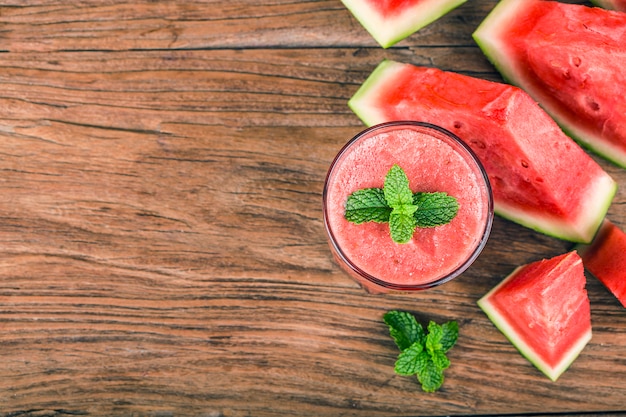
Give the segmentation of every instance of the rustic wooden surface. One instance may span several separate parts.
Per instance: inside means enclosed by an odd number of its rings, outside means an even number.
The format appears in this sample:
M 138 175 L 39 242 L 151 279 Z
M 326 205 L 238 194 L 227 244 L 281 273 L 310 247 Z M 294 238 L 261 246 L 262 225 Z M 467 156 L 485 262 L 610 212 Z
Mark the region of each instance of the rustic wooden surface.
M 338 0 L 302 1 L 13 0 L 0 2 L 0 414 L 8 416 L 123 415 L 142 416 L 382 416 L 610 412 L 626 411 L 626 311 L 594 278 L 587 281 L 592 306 L 593 340 L 558 382 L 552 383 L 524 359 L 476 306 L 476 300 L 518 265 L 565 252 L 572 246 L 497 218 L 488 247 L 467 274 L 444 286 L 418 294 L 369 296 L 337 268 L 327 247 L 321 217 L 321 190 L 328 165 L 341 145 L 364 127 L 345 103 L 383 58 L 437 67 L 494 80 L 501 80 L 470 37 L 496 0 L 472 0 L 388 51 L 380 48 Z M 461 333 L 441 392 L 423 394 L 414 379 L 393 375 L 396 349 L 380 317 L 389 309 L 411 310 L 422 322 L 458 320 Z M 596 158 L 622 186 L 608 215 L 614 222 L 626 228 L 626 171 Z

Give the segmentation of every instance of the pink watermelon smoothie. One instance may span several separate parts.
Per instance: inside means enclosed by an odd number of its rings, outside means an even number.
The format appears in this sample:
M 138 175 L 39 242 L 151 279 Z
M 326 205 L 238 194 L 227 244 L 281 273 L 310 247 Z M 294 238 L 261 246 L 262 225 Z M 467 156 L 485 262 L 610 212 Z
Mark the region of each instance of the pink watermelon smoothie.
M 433 125 L 414 122 L 389 122 L 366 130 L 351 140 L 339 153 L 329 169 L 324 190 L 324 217 L 330 245 L 336 260 L 350 275 L 372 293 L 385 292 L 392 290 L 421 290 L 443 283 L 459 275 L 476 259 L 488 239 L 493 217 L 493 206 L 491 190 L 484 170 L 469 148 L 450 133 Z M 458 200 L 459 210 L 455 218 L 448 224 L 432 228 L 418 228 L 409 243 L 397 244 L 391 239 L 388 224 L 371 222 L 356 224 L 347 221 L 344 216 L 347 198 L 352 192 L 365 188 L 382 188 L 386 173 L 396 163 L 407 173 L 412 192 L 446 192 Z

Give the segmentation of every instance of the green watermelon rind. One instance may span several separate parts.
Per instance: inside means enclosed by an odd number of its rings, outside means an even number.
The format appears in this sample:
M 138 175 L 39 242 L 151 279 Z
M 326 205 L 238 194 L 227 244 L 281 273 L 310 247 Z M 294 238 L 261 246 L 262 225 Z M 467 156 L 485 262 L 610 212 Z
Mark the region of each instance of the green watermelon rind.
M 620 7 L 617 6 L 615 1 L 611 0 L 590 0 L 592 1 L 590 2 L 599 7 L 601 7 L 609 10 L 613 10 L 620 11 Z
M 594 193 L 586 197 L 588 204 L 585 211 L 586 216 L 584 222 L 580 223 L 587 226 L 580 230 L 572 230 L 571 225 L 565 225 L 553 219 L 543 220 L 541 216 L 533 215 L 505 205 L 500 201 L 494 202 L 494 212 L 499 216 L 514 222 L 530 229 L 552 237 L 576 243 L 589 243 L 600 226 L 613 200 L 618 188 L 617 183 L 608 175 L 601 178 L 601 183 L 589 189 Z M 347 103 L 349 107 L 367 126 L 371 126 L 388 121 L 380 110 L 369 105 L 371 98 L 385 93 L 386 89 L 385 80 L 389 79 L 393 80 L 396 72 L 402 71 L 404 65 L 395 61 L 385 59 L 378 65 Z
M 494 204 L 494 212 L 501 217 L 551 237 L 576 243 L 581 243 L 585 244 L 591 242 L 601 225 L 617 192 L 618 186 L 609 176 L 599 178 L 600 182 L 595 186 L 589 188 L 595 193 L 586 197 L 587 201 L 596 204 L 593 206 L 587 206 L 585 212 L 590 220 L 580 223 L 586 225 L 586 228 L 572 232 L 571 225 L 561 224 L 555 220 L 545 220 L 540 216 L 536 216 L 522 211 L 510 206 L 506 206 L 500 201 Z
M 378 89 L 384 90 L 384 85 L 381 81 L 389 78 L 393 78 L 394 71 L 402 71 L 402 65 L 394 61 L 385 59 L 380 63 L 368 77 L 348 102 L 349 108 L 369 127 L 387 121 L 380 115 L 380 111 L 376 109 L 371 109 L 368 105 L 368 97 L 377 96 Z
M 442 17 L 449 12 L 467 1 L 468 0 L 426 0 L 403 11 L 395 17 L 387 18 L 383 18 L 369 3 L 362 0 L 341 0 L 344 5 L 353 15 L 372 37 L 384 48 L 388 48 Z
M 472 34 L 473 39 L 490 62 L 499 72 L 504 80 L 523 89 L 541 105 L 545 110 L 557 123 L 565 133 L 585 148 L 597 154 L 619 166 L 626 168 L 626 154 L 623 149 L 613 146 L 590 130 L 585 128 L 568 117 L 556 106 L 541 98 L 541 92 L 533 90 L 524 79 L 524 71 L 519 69 L 519 65 L 507 53 L 509 48 L 505 40 L 506 36 L 501 35 L 502 31 L 507 31 L 520 16 L 520 10 L 532 2 L 525 0 L 501 0 Z
M 551 380 L 555 381 L 569 368 L 592 338 L 592 330 L 590 325 L 587 332 L 584 333 L 570 349 L 560 362 L 558 366 L 552 368 L 523 340 L 517 336 L 515 331 L 498 311 L 496 307 L 490 302 L 490 297 L 515 277 L 525 266 L 520 266 L 482 297 L 477 303 L 478 305 L 496 327 L 514 346 L 524 357 Z

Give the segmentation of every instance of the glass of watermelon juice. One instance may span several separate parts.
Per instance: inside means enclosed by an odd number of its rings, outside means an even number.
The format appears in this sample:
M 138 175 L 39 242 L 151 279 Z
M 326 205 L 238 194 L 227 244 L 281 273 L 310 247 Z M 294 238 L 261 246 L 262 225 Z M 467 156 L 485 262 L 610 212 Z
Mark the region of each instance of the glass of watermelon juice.
M 333 161 L 327 174 L 323 194 L 323 211 L 325 226 L 331 250 L 338 264 L 370 293 L 383 293 L 393 291 L 415 291 L 434 287 L 457 277 L 471 265 L 483 249 L 490 233 L 493 219 L 493 199 L 488 179 L 483 167 L 474 154 L 458 137 L 440 127 L 420 122 L 399 121 L 384 123 L 365 130 L 357 135 L 344 146 Z M 417 228 L 409 242 L 397 243 L 392 240 L 388 223 L 366 222 L 359 224 L 349 222 L 345 217 L 346 202 L 350 194 L 363 188 L 382 188 L 386 174 L 393 165 L 398 165 L 405 171 L 412 192 L 444 192 L 457 199 L 459 207 L 456 216 L 448 223 L 437 227 Z

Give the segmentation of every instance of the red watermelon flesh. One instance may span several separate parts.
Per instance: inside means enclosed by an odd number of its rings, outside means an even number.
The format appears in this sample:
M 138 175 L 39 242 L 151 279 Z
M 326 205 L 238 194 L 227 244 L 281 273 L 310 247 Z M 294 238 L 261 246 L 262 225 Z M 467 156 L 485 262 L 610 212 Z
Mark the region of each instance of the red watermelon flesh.
M 467 143 L 477 155 L 485 168 L 492 186 L 496 213 L 531 228 L 562 239 L 586 243 L 590 242 L 600 225 L 615 193 L 616 184 L 606 172 L 573 141 L 563 133 L 553 120 L 523 91 L 516 87 L 449 72 L 390 61 L 383 61 L 352 98 L 348 104 L 367 125 L 396 120 L 415 120 L 433 123 L 453 132 Z
M 468 0 L 342 0 L 343 3 L 360 23 L 384 49 L 391 46 L 441 17 Z
M 527 91 L 572 137 L 599 154 L 621 166 L 626 167 L 626 46 L 626 14 L 598 8 L 552 1 L 532 0 L 502 0 L 472 35 L 485 54 L 507 80 Z
M 547 376 L 554 381 L 563 373 L 578 356 L 591 338 L 590 304 L 585 287 L 586 282 L 582 260 L 576 251 L 528 264 L 518 268 L 477 302 L 499 330 L 516 346 L 519 351 Z
M 598 233 L 590 245 L 580 245 L 576 248 L 583 260 L 584 266 L 590 273 L 601 281 L 618 299 L 625 308 L 626 306 L 626 234 L 617 226 L 606 218 Z
M 596 0 L 592 1 L 599 6 L 607 9 L 620 11 L 625 12 L 626 12 L 626 0 Z
M 377 1 L 373 0 L 371 1 L 363 0 L 362 3 L 369 3 L 373 9 L 374 9 L 383 16 L 386 17 L 396 16 L 401 14 L 405 12 L 413 6 L 417 2 L 410 0 L 387 0 Z

